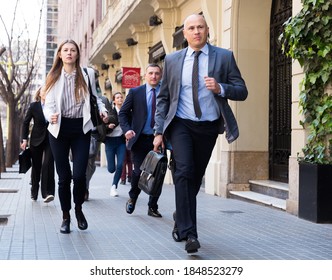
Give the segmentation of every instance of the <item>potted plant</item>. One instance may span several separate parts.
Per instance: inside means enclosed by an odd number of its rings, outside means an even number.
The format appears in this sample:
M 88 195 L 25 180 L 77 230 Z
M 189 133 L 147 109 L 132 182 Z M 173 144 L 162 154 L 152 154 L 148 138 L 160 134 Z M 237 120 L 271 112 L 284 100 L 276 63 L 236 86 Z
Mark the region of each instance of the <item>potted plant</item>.
M 304 72 L 304 77 L 301 84 L 299 103 L 303 119 L 300 124 L 306 129 L 307 135 L 307 139 L 306 144 L 298 158 L 299 164 L 299 217 L 316 222 L 332 222 L 332 92 L 331 88 L 332 76 L 332 4 L 331 0 L 302 0 L 303 6 L 299 13 L 285 22 L 283 31 L 279 39 L 282 44 L 284 53 L 292 58 L 297 60 L 302 67 Z

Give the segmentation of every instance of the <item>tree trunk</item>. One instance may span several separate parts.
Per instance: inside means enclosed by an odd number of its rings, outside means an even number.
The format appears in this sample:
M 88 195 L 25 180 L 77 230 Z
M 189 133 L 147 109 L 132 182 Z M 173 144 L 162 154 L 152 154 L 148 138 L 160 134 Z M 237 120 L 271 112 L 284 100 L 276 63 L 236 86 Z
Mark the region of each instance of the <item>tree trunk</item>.
M 2 122 L 0 118 L 0 172 L 4 172 L 6 171 L 5 158 L 5 153 L 3 139 L 3 135 Z
M 15 114 L 15 102 L 11 100 L 7 103 L 8 109 L 8 113 L 7 117 L 8 125 L 8 137 L 6 147 L 6 167 L 12 167 L 12 166 L 17 160 L 17 158 L 15 158 L 16 153 L 17 155 L 18 146 L 15 146 L 15 140 L 14 142 L 15 136 L 15 125 L 16 121 Z
M 14 160 L 13 164 L 14 163 L 18 160 L 19 154 L 21 150 L 20 148 L 21 136 L 21 128 L 22 120 L 18 113 L 15 114 L 15 119 L 13 123 L 17 124 L 14 127 L 14 132 L 15 134 L 13 140 L 13 144 L 15 148 L 14 151 L 13 160 Z

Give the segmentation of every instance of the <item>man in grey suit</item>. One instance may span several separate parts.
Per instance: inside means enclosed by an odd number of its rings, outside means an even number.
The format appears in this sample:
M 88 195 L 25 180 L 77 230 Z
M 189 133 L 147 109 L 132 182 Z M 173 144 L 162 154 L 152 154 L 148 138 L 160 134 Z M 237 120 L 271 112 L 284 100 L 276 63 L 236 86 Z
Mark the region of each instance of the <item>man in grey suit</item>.
M 173 177 L 175 186 L 176 210 L 174 214 L 176 232 L 177 236 L 176 241 L 186 240 L 185 249 L 188 253 L 196 253 L 201 246 L 198 240 L 196 214 L 196 197 L 199 191 L 206 168 L 211 156 L 218 134 L 226 132 L 226 137 L 229 143 L 235 140 L 239 134 L 236 120 L 227 101 L 228 99 L 240 101 L 245 100 L 248 94 L 246 86 L 238 68 L 232 52 L 227 50 L 210 45 L 207 41 L 209 29 L 203 15 L 194 14 L 189 16 L 185 19 L 183 32 L 189 47 L 166 56 L 164 65 L 163 76 L 160 92 L 157 98 L 156 122 L 155 127 L 154 151 L 168 142 L 171 147 L 175 164 Z M 194 97 L 198 90 L 198 97 Z

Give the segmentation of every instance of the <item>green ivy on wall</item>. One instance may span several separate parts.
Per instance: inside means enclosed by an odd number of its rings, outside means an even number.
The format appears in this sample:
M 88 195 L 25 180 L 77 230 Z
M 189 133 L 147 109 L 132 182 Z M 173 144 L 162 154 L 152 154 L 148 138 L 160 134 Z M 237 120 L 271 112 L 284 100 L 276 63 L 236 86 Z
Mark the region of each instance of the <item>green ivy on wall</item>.
M 304 78 L 301 83 L 301 89 L 299 99 L 299 104 L 304 117 L 301 123 L 308 132 L 307 142 L 303 150 L 303 157 L 298 158 L 307 162 L 322 164 L 332 164 L 332 93 L 327 91 L 328 86 L 331 86 L 332 78 L 332 0 L 302 0 L 303 7 L 299 13 L 285 22 L 283 32 L 279 38 L 283 46 L 284 53 L 294 59 L 298 60 L 304 71 Z

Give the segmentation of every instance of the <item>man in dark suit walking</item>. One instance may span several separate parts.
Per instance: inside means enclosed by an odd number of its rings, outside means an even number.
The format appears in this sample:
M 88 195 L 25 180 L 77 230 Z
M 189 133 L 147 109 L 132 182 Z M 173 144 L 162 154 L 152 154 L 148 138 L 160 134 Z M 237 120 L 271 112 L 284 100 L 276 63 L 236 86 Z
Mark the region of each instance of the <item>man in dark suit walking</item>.
M 45 99 L 43 88 L 40 88 L 36 93 L 34 99 L 36 100 L 30 104 L 24 119 L 22 130 L 22 139 L 21 149 L 25 150 L 28 144 L 30 123 L 33 118 L 33 126 L 30 137 L 30 146 L 32 162 L 31 177 L 31 200 L 36 201 L 38 197 L 39 187 L 39 183 L 41 183 L 41 193 L 45 203 L 51 202 L 54 198 L 55 190 L 54 165 L 54 160 L 49 143 L 47 127 L 48 123 L 45 119 L 42 109 Z
M 175 186 L 176 210 L 174 214 L 177 237 L 176 241 L 186 240 L 185 249 L 188 253 L 196 253 L 200 247 L 198 239 L 196 215 L 196 197 L 199 191 L 205 171 L 215 145 L 218 134 L 226 132 L 226 137 L 229 143 L 235 140 L 238 136 L 238 129 L 236 121 L 227 100 L 245 100 L 248 94 L 246 86 L 237 66 L 232 52 L 224 49 L 213 46 L 207 43 L 209 29 L 203 15 L 194 14 L 187 17 L 184 23 L 184 36 L 188 42 L 189 47 L 165 56 L 163 78 L 160 93 L 157 98 L 154 150 L 165 145 L 164 140 L 169 141 L 171 146 L 175 164 L 173 177 Z
M 154 137 L 153 133 L 154 117 L 153 107 L 155 107 L 156 100 L 155 98 L 159 91 L 159 85 L 162 74 L 161 68 L 156 64 L 150 64 L 146 69 L 145 77 L 146 83 L 138 87 L 130 89 L 126 98 L 119 112 L 119 122 L 127 141 L 127 148 L 131 151 L 134 168 L 132 175 L 131 186 L 129 193 L 129 199 L 126 204 L 126 212 L 131 215 L 134 211 L 138 197 L 141 191 L 138 186 L 139 177 L 141 172 L 140 167 L 149 151 L 153 150 L 153 143 Z M 154 217 L 163 217 L 158 210 L 158 204 L 157 204 L 159 197 L 154 197 L 150 196 L 148 204 L 148 215 Z

